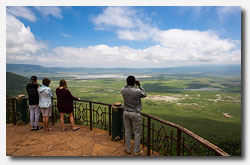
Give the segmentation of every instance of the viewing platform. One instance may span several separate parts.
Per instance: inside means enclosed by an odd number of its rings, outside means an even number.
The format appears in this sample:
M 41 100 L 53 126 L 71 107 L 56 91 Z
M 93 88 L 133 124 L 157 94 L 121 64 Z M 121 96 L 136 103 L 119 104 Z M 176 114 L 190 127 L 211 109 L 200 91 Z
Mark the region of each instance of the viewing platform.
M 8 98 L 6 104 L 6 117 L 7 123 L 13 123 L 11 124 L 7 124 L 7 155 L 16 156 L 131 156 L 125 153 L 125 147 L 123 138 L 124 134 L 124 128 L 122 122 L 123 107 L 118 107 L 114 105 L 92 101 L 84 100 L 75 101 L 74 104 L 74 111 L 73 111 L 75 122 L 81 129 L 78 131 L 71 131 L 69 124 L 67 132 L 61 132 L 59 121 L 59 113 L 57 107 L 57 99 L 53 100 L 51 123 L 54 130 L 50 132 L 45 132 L 42 130 L 36 131 L 30 131 L 28 120 L 28 116 L 27 98 L 20 99 L 12 98 Z M 230 155 L 217 146 L 180 125 L 168 121 L 152 115 L 141 112 L 142 119 L 141 126 L 141 147 L 144 151 L 143 156 L 154 156 L 158 155 L 167 156 L 230 156 Z M 18 124 L 19 120 L 27 124 L 23 125 Z M 123 139 L 119 141 L 111 141 L 116 139 Z
M 65 132 L 61 132 L 60 125 L 61 124 L 57 123 L 52 126 L 53 130 L 45 133 L 43 129 L 36 131 L 30 131 L 30 127 L 29 124 L 23 125 L 19 125 L 7 124 L 6 131 L 6 155 L 9 156 L 134 156 L 126 153 L 125 150 L 124 140 L 116 141 L 111 141 L 111 137 L 108 135 L 107 131 L 101 129 L 95 128 L 91 131 L 88 126 L 79 125 L 80 130 L 74 131 L 71 130 L 70 124 L 65 125 L 67 129 Z M 147 156 L 146 148 L 143 149 L 141 144 L 141 149 L 145 151 L 142 156 Z M 155 151 L 151 156 L 160 156 Z

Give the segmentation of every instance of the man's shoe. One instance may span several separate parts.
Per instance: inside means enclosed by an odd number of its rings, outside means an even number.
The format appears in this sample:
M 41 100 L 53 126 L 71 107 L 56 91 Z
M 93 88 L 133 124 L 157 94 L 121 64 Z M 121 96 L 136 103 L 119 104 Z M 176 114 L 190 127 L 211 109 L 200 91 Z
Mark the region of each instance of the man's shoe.
M 33 131 L 34 131 L 34 127 L 31 127 L 30 130 Z
M 139 156 L 143 154 L 143 150 L 142 150 L 139 152 L 134 153 L 134 156 Z

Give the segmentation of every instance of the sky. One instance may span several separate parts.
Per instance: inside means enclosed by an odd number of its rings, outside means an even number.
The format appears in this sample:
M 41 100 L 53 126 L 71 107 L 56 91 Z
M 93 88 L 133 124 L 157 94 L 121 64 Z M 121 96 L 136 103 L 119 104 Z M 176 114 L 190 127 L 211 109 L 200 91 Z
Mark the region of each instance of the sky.
M 120 7 L 76 6 L 72 7 L 42 6 L 29 7 L 21 6 L 6 6 L 6 62 L 16 64 L 31 64 L 40 65 L 48 67 L 88 67 L 95 68 L 99 67 L 110 68 L 120 67 L 131 68 L 157 68 L 201 65 L 224 64 L 241 64 L 241 7 L 228 7 L 198 6 L 192 7 L 156 6 Z

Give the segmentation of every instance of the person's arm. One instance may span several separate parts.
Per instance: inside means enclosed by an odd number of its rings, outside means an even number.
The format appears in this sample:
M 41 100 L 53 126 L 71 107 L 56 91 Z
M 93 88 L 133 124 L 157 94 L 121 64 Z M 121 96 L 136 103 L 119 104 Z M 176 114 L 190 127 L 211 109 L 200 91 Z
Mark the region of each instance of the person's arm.
M 26 89 L 26 91 L 29 96 L 28 86 L 27 84 Z
M 72 96 L 71 92 L 68 90 L 66 90 L 67 94 L 67 96 L 73 100 L 79 100 L 81 99 L 73 96 Z
M 139 97 L 142 98 L 147 97 L 147 95 L 145 91 L 142 87 L 143 86 L 139 86 L 140 92 L 139 93 Z
M 136 80 L 135 83 L 139 88 L 140 89 L 139 93 L 139 97 L 142 98 L 146 97 L 147 95 L 145 91 L 145 89 L 143 89 L 140 83 L 140 81 Z
M 48 95 L 52 98 L 54 95 L 53 90 L 52 92 L 51 88 L 49 88 L 48 93 Z

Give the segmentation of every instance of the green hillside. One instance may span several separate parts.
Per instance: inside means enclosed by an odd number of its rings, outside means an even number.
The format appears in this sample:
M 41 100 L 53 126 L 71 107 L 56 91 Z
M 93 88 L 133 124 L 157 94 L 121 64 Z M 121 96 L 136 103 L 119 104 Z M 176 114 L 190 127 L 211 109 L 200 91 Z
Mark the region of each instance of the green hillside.
M 6 72 L 6 93 L 12 96 L 13 97 L 18 96 L 16 95 L 22 94 L 27 95 L 26 90 L 26 86 L 29 82 L 29 79 L 25 77 L 9 72 Z

